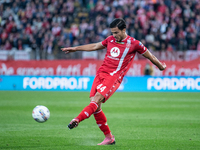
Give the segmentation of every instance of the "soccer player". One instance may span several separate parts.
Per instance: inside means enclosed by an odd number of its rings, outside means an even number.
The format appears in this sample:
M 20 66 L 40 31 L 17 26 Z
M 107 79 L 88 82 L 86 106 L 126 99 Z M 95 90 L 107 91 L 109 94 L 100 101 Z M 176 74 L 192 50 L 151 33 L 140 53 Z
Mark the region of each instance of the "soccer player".
M 89 44 L 80 46 L 64 48 L 60 49 L 64 52 L 67 53 L 78 51 L 93 51 L 102 49 L 107 48 L 107 52 L 104 59 L 103 63 L 97 72 L 91 89 L 90 96 L 90 104 L 83 109 L 77 117 L 76 117 L 69 123 L 68 128 L 71 129 L 78 126 L 80 122 L 88 118 L 93 114 L 97 124 L 102 132 L 104 133 L 105 139 L 97 145 L 104 145 L 115 144 L 115 137 L 112 135 L 108 125 L 106 117 L 104 113 L 101 108 L 102 104 L 106 102 L 113 93 L 117 90 L 121 83 L 126 73 L 130 67 L 136 53 L 137 52 L 147 58 L 162 71 L 166 68 L 166 64 L 159 61 L 142 43 L 134 38 L 127 35 L 126 30 L 126 22 L 122 19 L 115 19 L 110 25 L 110 30 L 111 28 L 112 35 L 108 37 L 103 41 L 98 43 Z

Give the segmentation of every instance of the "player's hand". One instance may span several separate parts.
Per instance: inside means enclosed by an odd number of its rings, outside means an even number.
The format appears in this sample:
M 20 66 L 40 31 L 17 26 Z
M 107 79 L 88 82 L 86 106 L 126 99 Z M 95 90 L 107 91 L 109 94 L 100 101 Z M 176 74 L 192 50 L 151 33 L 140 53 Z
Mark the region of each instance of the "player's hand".
M 76 48 L 74 47 L 69 47 L 67 48 L 61 48 L 61 50 L 67 54 L 68 53 L 77 51 L 76 50 Z
M 158 68 L 162 71 L 165 70 L 166 66 L 167 67 L 165 63 L 163 61 L 162 66 L 162 68 Z

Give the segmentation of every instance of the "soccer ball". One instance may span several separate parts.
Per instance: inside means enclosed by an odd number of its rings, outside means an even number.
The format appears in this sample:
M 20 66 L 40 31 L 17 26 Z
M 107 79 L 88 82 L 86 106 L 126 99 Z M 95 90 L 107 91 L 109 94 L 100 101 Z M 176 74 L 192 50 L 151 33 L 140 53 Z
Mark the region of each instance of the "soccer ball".
M 50 112 L 48 108 L 44 106 L 40 105 L 39 105 L 35 107 L 32 112 L 32 116 L 34 119 L 35 120 L 38 122 L 42 123 L 47 121 L 48 120 L 50 116 Z

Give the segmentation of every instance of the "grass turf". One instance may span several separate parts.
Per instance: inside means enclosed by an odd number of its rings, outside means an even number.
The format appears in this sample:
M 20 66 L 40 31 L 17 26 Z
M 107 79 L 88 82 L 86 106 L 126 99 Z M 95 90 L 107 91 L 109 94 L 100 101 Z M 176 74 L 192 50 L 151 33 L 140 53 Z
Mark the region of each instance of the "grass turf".
M 116 92 L 103 106 L 103 110 L 107 117 L 110 128 L 116 139 L 116 145 L 102 146 L 95 145 L 104 139 L 104 136 L 99 129 L 95 122 L 93 116 L 79 124 L 77 128 L 72 130 L 68 130 L 67 126 L 71 119 L 77 116 L 84 107 L 89 104 L 89 92 L 46 92 L 0 91 L 0 149 L 20 149 L 61 150 L 59 149 L 72 150 L 78 149 L 85 150 L 130 150 L 185 150 L 196 150 L 200 149 L 200 93 L 126 93 Z M 44 105 L 48 107 L 51 113 L 50 119 L 44 123 L 37 123 L 32 117 L 32 110 L 37 105 Z

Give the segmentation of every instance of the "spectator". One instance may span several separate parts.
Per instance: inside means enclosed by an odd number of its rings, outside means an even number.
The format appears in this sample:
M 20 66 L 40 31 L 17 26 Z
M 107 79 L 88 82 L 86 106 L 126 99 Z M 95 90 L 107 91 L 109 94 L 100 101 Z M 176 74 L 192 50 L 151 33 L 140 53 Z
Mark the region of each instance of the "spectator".
M 9 40 L 6 40 L 5 44 L 3 48 L 5 50 L 11 50 L 12 48 L 12 46 Z
M 145 42 L 153 51 L 163 50 L 162 42 L 166 45 L 166 50 L 174 51 L 175 50 L 180 50 L 184 51 L 189 49 L 196 50 L 199 48 L 198 40 L 200 37 L 200 0 L 186 0 L 182 1 L 172 0 L 142 1 L 130 0 L 87 0 L 83 1 L 79 0 L 61 0 L 57 1 L 53 0 L 36 0 L 32 1 L 28 0 L 11 0 L 8 5 L 4 0 L 0 6 L 0 48 L 6 47 L 9 49 L 10 45 L 22 50 L 26 47 L 30 47 L 34 50 L 36 46 L 42 54 L 46 41 L 46 34 L 54 40 L 51 40 L 53 47 L 52 51 L 56 58 L 65 58 L 63 57 L 58 57 L 59 53 L 58 48 L 67 45 L 72 46 L 75 44 L 79 45 L 83 43 L 99 42 L 109 34 L 107 28 L 111 21 L 115 17 L 123 17 L 126 21 L 130 29 L 128 32 L 137 39 Z M 75 55 L 64 57 L 68 59 L 71 58 L 82 57 Z
M 55 36 L 60 36 L 61 34 L 61 30 L 62 30 L 60 26 L 59 27 L 59 23 L 55 23 L 55 24 L 52 29 L 52 34 Z
M 149 62 L 147 62 L 144 69 L 144 75 L 153 75 L 153 69 Z
M 17 49 L 19 50 L 23 50 L 22 40 L 20 38 L 17 43 Z

